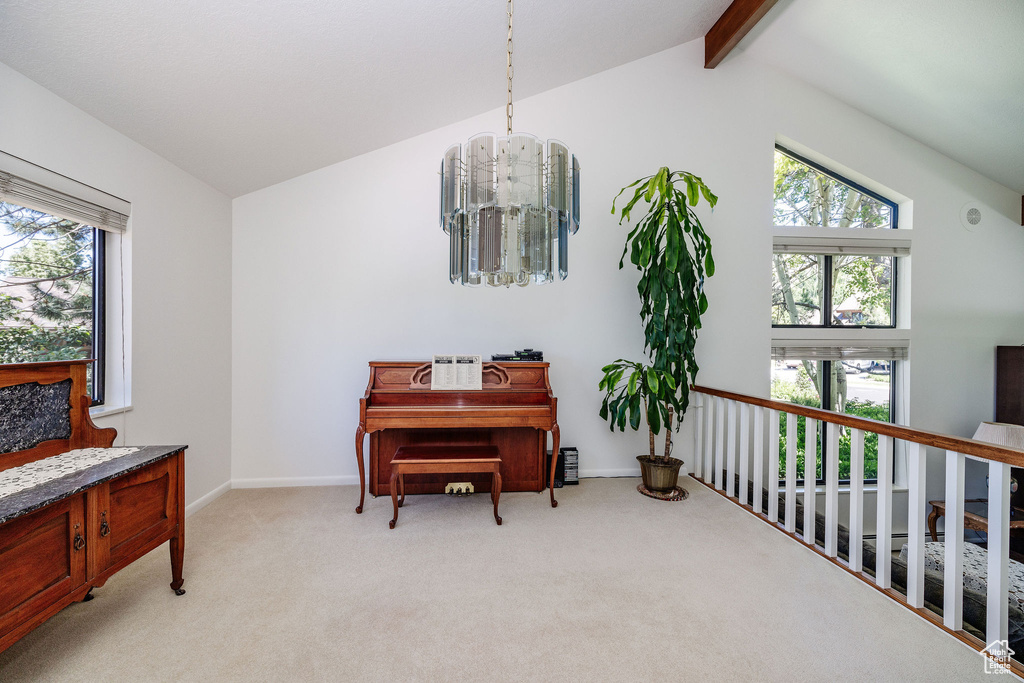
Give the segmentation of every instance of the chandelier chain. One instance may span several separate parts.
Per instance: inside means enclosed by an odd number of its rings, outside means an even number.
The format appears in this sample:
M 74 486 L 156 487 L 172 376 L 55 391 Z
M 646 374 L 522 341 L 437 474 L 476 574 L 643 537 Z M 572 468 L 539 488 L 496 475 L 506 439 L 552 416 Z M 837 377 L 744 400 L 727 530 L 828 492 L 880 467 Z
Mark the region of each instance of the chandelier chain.
M 513 0 L 507 0 L 508 27 L 507 50 L 507 92 L 508 96 L 506 109 L 507 123 L 507 132 L 510 136 L 512 132 L 512 118 L 513 114 L 512 91 L 513 67 L 512 63 L 513 43 L 512 23 L 513 13 Z

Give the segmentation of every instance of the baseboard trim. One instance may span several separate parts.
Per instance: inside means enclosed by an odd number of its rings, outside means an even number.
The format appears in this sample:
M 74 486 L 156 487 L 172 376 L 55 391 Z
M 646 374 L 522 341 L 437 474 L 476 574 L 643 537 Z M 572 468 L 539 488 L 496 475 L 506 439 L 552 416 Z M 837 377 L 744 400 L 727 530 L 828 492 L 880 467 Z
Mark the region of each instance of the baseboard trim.
M 300 477 L 266 478 L 233 479 L 231 483 L 232 488 L 259 488 L 282 487 L 317 486 L 359 485 L 358 475 L 341 475 L 339 476 Z
M 185 512 L 186 518 L 211 503 L 232 488 L 232 482 L 229 480 L 195 501 L 185 507 Z

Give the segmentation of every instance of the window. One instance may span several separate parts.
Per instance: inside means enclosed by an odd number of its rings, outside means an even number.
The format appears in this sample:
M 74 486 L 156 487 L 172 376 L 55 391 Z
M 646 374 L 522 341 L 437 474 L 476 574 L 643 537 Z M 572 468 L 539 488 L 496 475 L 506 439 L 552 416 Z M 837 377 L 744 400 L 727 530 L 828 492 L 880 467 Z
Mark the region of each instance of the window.
M 104 232 L 95 228 L 18 205 L 0 201 L 0 363 L 38 362 L 56 360 L 95 358 L 97 362 L 89 371 L 89 387 L 94 403 L 101 403 L 103 398 L 104 356 L 103 332 L 104 309 Z
M 826 327 L 895 327 L 895 277 L 896 259 L 892 256 L 847 254 L 841 255 L 802 253 L 775 253 L 773 259 L 773 289 L 772 320 L 773 326 Z
M 893 360 L 859 360 L 855 361 L 829 360 L 780 359 L 772 361 L 771 398 L 877 420 L 891 422 L 895 421 L 895 383 L 892 381 L 898 362 Z M 865 432 L 864 467 L 865 481 L 875 481 L 877 477 L 878 435 Z M 850 480 L 850 431 L 840 427 L 839 460 L 839 481 Z M 798 417 L 797 451 L 798 467 L 802 480 L 804 471 L 806 436 L 806 419 Z M 787 430 L 786 417 L 780 414 L 780 478 L 784 477 Z M 822 470 L 822 447 L 827 441 L 827 435 L 822 434 L 820 424 L 817 448 L 815 480 L 823 484 L 825 474 Z
M 4 152 L 0 151 L 0 363 L 42 362 L 52 360 L 97 359 L 88 369 L 88 384 L 94 404 L 103 403 L 106 380 L 105 289 L 107 232 L 119 234 L 126 231 L 131 205 L 124 200 Z
M 897 203 L 782 147 L 775 148 L 772 320 L 773 333 L 771 398 L 894 423 L 900 362 L 907 358 L 908 343 L 888 331 L 898 328 L 897 287 L 900 258 L 909 255 L 909 239 L 898 233 Z M 816 452 L 806 476 L 824 482 L 828 438 L 820 424 Z M 877 478 L 878 436 L 865 434 L 865 480 Z M 839 480 L 850 477 L 850 433 L 842 427 L 839 434 Z M 798 470 L 801 480 L 805 475 L 806 420 L 800 416 L 797 435 Z M 785 473 L 786 420 L 783 414 L 780 427 L 780 479 Z

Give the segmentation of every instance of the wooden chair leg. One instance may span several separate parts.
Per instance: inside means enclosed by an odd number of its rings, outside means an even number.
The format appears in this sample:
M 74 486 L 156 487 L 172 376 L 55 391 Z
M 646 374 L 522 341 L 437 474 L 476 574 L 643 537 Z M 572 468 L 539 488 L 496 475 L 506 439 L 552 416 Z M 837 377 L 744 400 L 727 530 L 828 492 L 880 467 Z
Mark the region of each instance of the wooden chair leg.
M 502 519 L 498 514 L 498 507 L 501 490 L 501 483 L 502 481 L 500 473 L 495 472 L 493 476 L 492 497 L 494 504 L 494 515 L 497 525 L 502 525 Z
M 404 474 L 402 472 L 399 476 L 399 483 L 400 499 L 398 503 L 398 507 L 403 507 L 405 499 Z
M 394 529 L 397 522 L 399 504 L 398 502 L 397 481 L 399 477 L 397 470 L 393 470 L 390 480 L 390 491 L 393 503 L 394 513 L 394 517 L 389 523 L 389 528 Z
M 933 506 L 933 508 L 927 519 L 928 528 L 933 542 L 938 542 L 937 533 L 937 526 L 938 512 Z

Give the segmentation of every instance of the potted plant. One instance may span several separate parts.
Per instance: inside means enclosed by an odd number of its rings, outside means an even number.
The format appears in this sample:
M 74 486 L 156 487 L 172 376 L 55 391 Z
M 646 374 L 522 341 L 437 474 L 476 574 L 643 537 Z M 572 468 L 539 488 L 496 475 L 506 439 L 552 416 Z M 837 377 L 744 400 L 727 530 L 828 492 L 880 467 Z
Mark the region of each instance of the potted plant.
M 694 353 L 701 317 L 708 305 L 704 289 L 705 278 L 714 275 L 711 241 L 693 209 L 702 196 L 713 209 L 718 199 L 698 176 L 662 167 L 656 174 L 638 180 L 622 189 L 612 205 L 612 214 L 616 214 L 615 203 L 624 192 L 635 187 L 634 195 L 621 209 L 619 223 L 627 222 L 634 207 L 643 199 L 648 211 L 628 234 L 619 267 L 623 268 L 626 255 L 641 274 L 637 287 L 641 303 L 640 316 L 644 323 L 646 363 L 620 359 L 602 368 L 603 376 L 598 387 L 605 392 L 600 416 L 609 422 L 610 429 L 624 431 L 627 424 L 636 431 L 645 416 L 650 434 L 650 453 L 636 457 L 641 465 L 644 487 L 651 491 L 667 492 L 676 489 L 681 460 L 671 457 L 671 434 L 674 414 L 680 425 L 688 406 L 690 384 L 696 380 L 698 367 Z M 666 429 L 665 454 L 658 456 L 655 451 L 655 438 L 663 425 Z

